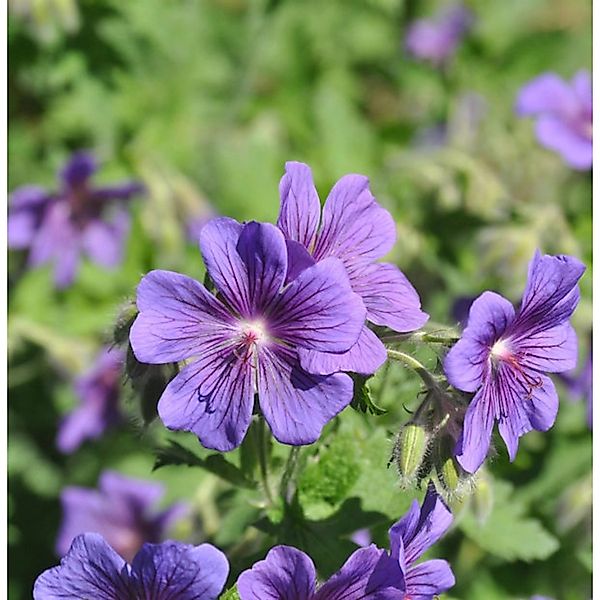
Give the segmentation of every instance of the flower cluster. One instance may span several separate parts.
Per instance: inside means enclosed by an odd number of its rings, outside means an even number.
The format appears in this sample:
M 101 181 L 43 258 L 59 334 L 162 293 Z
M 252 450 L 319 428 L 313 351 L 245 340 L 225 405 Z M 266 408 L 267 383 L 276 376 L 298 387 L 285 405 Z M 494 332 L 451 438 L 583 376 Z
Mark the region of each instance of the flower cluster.
M 132 181 L 112 186 L 92 187 L 90 180 L 97 169 L 97 165 L 92 155 L 85 152 L 75 153 L 59 174 L 60 190 L 54 194 L 38 186 L 28 185 L 16 189 L 11 196 L 8 220 L 8 248 L 28 250 L 28 261 L 30 266 L 37 266 L 50 261 L 54 266 L 54 279 L 57 287 L 63 288 L 71 284 L 77 272 L 81 256 L 84 252 L 92 261 L 109 268 L 116 267 L 121 261 L 124 242 L 129 226 L 129 215 L 123 207 L 123 202 L 142 192 L 144 188 L 140 183 Z

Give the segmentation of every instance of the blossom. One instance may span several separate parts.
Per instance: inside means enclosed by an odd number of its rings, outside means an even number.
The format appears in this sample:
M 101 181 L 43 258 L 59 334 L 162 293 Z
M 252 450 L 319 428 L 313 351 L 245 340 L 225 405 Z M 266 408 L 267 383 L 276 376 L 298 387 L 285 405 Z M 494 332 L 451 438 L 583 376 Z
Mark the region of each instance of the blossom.
M 405 47 L 410 54 L 419 59 L 431 62 L 434 66 L 442 66 L 454 53 L 458 45 L 473 23 L 473 14 L 466 8 L 459 4 L 448 7 L 432 19 L 419 19 L 410 24 L 406 34 Z
M 537 116 L 536 127 L 536 137 L 541 145 L 560 154 L 565 163 L 574 169 L 581 170 L 589 170 L 592 166 L 592 86 L 589 72 L 581 69 L 569 83 L 554 73 L 544 73 L 528 83 L 520 91 L 516 101 L 515 110 L 519 116 Z
M 310 374 L 301 367 L 298 359 L 299 349 L 344 353 L 356 342 L 366 316 L 361 299 L 352 292 L 343 264 L 337 258 L 329 258 L 307 268 L 293 279 L 289 276 L 295 265 L 288 257 L 284 236 L 274 225 L 252 222 L 242 225 L 230 218 L 215 218 L 203 227 L 200 236 L 200 247 L 208 273 L 219 294 L 212 296 L 202 284 L 184 275 L 166 271 L 152 271 L 143 278 L 137 289 L 138 316 L 131 329 L 129 342 L 138 361 L 154 364 L 188 360 L 187 364 L 165 389 L 158 404 L 159 415 L 167 428 L 193 431 L 204 446 L 221 451 L 231 450 L 240 444 L 250 424 L 256 393 L 261 411 L 276 438 L 283 443 L 297 445 L 312 443 L 319 437 L 322 427 L 351 402 L 353 387 L 351 377 L 342 373 L 324 376 Z
M 86 532 L 100 533 L 120 555 L 127 560 L 131 560 L 144 543 L 161 541 L 165 532 L 177 519 L 181 518 L 187 509 L 182 503 L 175 504 L 163 511 L 157 511 L 153 508 L 164 494 L 164 488 L 161 484 L 127 477 L 111 471 L 104 471 L 99 478 L 99 490 L 71 486 L 64 489 L 61 494 L 63 518 L 56 542 L 56 551 L 59 556 L 63 556 L 68 550 L 75 537 Z
M 520 437 L 531 430 L 545 431 L 554 424 L 558 408 L 558 398 L 552 380 L 544 373 L 555 373 L 574 369 L 577 358 L 577 341 L 575 333 L 568 321 L 580 300 L 577 283 L 586 267 L 574 257 L 541 255 L 537 250 L 529 266 L 528 279 L 520 308 L 516 311 L 508 300 L 493 292 L 485 292 L 474 301 L 470 309 L 468 324 L 461 338 L 449 352 L 443 365 L 449 381 L 455 387 L 466 392 L 476 392 L 466 412 L 462 435 L 455 450 L 458 461 L 465 470 L 472 473 L 483 463 L 489 448 L 494 420 L 498 421 L 500 433 L 507 447 L 511 462 L 515 458 Z
M 314 264 L 318 264 L 333 257 L 340 259 L 346 269 L 353 291 L 360 296 L 367 312 L 367 320 L 376 325 L 386 326 L 398 332 L 408 332 L 418 329 L 427 321 L 428 315 L 420 310 L 420 298 L 410 282 L 394 264 L 374 262 L 389 252 L 396 240 L 395 222 L 389 212 L 378 204 L 370 191 L 368 178 L 362 175 L 350 174 L 343 177 L 335 184 L 326 201 L 322 213 L 310 168 L 304 163 L 288 162 L 280 186 L 281 207 L 277 224 L 286 237 L 293 275 Z M 304 348 L 299 351 L 301 366 L 309 372 L 324 375 L 340 371 L 347 371 L 365 374 L 374 373 L 385 361 L 387 356 L 385 346 L 365 324 L 358 340 L 347 352 L 331 351 L 326 349 Z
M 105 432 L 108 427 L 118 422 L 121 418 L 118 404 L 124 357 L 124 352 L 116 348 L 104 347 L 97 357 L 94 364 L 90 370 L 76 380 L 74 384 L 75 390 L 80 400 L 80 405 L 64 419 L 60 426 L 57 438 L 58 448 L 65 453 L 70 453 L 76 450 L 85 439 L 97 439 Z
M 442 536 L 452 522 L 451 514 L 431 484 L 421 508 L 415 500 L 407 514 L 390 529 L 390 552 L 377 548 L 374 544 L 359 549 L 352 554 L 338 572 L 317 589 L 315 567 L 310 557 L 298 549 L 287 546 L 277 546 L 270 550 L 265 559 L 240 575 L 237 586 L 241 600 L 432 600 L 435 595 L 445 591 L 454 585 L 454 576 L 446 561 L 434 559 L 415 565 L 415 561 Z
M 33 267 L 49 262 L 54 263 L 54 279 L 57 287 L 62 288 L 71 284 L 76 274 L 82 252 L 87 254 L 92 261 L 106 267 L 115 267 L 120 263 L 125 238 L 129 225 L 129 217 L 122 203 L 143 190 L 141 183 L 127 182 L 113 186 L 92 187 L 90 180 L 97 168 L 94 158 L 86 152 L 75 153 L 59 174 L 60 189 L 57 193 L 47 192 L 42 187 L 26 185 L 12 192 L 8 220 L 8 248 L 29 250 L 28 264 Z
M 176 598 L 180 600 L 216 600 L 223 588 L 229 572 L 229 565 L 226 557 L 221 551 L 209 544 L 194 546 L 178 542 L 168 541 L 158 544 L 146 543 L 129 564 L 113 549 L 101 535 L 93 533 L 85 533 L 76 538 L 59 566 L 44 571 L 36 580 L 33 592 L 34 600 L 51 600 L 84 598 L 98 600 L 168 600 Z

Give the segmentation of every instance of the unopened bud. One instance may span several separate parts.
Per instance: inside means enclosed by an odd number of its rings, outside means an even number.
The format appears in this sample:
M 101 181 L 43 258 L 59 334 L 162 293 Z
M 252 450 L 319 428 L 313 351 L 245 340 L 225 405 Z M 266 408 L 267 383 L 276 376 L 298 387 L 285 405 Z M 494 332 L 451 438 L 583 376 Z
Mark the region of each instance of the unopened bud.
M 120 346 L 128 341 L 130 329 L 138 313 L 138 309 L 134 301 L 130 301 L 121 307 L 119 314 L 113 328 L 113 339 L 116 345 Z
M 397 438 L 394 448 L 392 458 L 396 463 L 399 473 L 406 482 L 413 481 L 417 475 L 425 459 L 429 441 L 429 434 L 421 424 L 409 423 L 402 428 Z

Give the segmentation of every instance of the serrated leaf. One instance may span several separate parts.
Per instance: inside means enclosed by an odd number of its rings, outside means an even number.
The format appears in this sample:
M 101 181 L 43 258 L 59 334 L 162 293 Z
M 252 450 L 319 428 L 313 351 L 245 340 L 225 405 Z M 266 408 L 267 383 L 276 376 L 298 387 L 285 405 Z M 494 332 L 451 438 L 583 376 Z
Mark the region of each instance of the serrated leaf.
M 156 454 L 156 459 L 153 467 L 153 471 L 166 466 L 181 465 L 192 467 L 200 467 L 212 473 L 234 485 L 249 489 L 255 489 L 257 484 L 246 476 L 238 467 L 226 460 L 222 454 L 213 454 L 209 455 L 205 458 L 201 458 L 191 451 L 175 441 L 169 440 L 169 446 L 157 449 Z
M 494 507 L 489 518 L 483 524 L 471 513 L 466 513 L 460 523 L 461 528 L 467 536 L 485 550 L 496 556 L 508 561 L 522 560 L 527 561 L 545 559 L 558 549 L 559 544 L 556 538 L 546 531 L 538 520 L 524 515 L 525 505 L 517 499 L 510 484 L 500 481 L 494 481 Z
M 368 382 L 368 378 L 358 375 L 353 376 L 354 384 L 354 394 L 351 405 L 354 409 L 362 413 L 367 413 L 378 416 L 381 415 L 386 414 L 386 410 L 376 405 L 373 399 Z

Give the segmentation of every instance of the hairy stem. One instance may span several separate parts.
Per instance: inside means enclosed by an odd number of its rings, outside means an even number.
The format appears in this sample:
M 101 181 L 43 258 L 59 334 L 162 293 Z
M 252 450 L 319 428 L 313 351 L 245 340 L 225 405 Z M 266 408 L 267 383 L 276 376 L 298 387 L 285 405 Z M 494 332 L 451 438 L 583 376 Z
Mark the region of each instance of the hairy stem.
M 291 483 L 297 467 L 300 448 L 297 446 L 293 446 L 290 450 L 280 484 L 280 495 L 285 501 L 289 503 L 293 494 L 293 490 L 291 486 Z
M 403 352 L 396 350 L 388 349 L 387 352 L 390 359 L 398 361 L 414 371 L 421 377 L 428 390 L 439 390 L 438 385 L 433 376 L 423 364 L 411 356 Z

